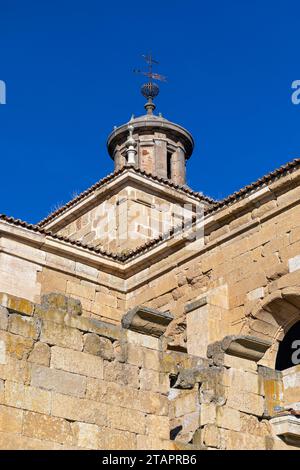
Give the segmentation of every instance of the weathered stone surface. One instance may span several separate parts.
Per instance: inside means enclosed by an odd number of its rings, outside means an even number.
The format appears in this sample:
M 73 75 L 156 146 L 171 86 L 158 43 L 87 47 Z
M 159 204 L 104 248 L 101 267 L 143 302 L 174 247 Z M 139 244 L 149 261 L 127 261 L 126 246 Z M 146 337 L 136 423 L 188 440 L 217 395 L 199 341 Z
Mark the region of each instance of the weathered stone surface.
M 288 443 L 292 445 L 296 445 L 298 447 L 300 444 L 300 421 L 297 417 L 293 416 L 282 416 L 280 417 L 274 417 L 270 422 L 275 434 L 281 437 Z
M 52 368 L 59 369 L 81 375 L 103 379 L 103 362 L 102 358 L 96 357 L 93 355 L 82 352 L 74 351 L 70 349 L 62 348 L 54 346 L 51 349 L 51 361 L 50 363 Z
M 0 252 L 0 285 L 21 298 L 0 294 L 0 448 L 83 449 L 169 449 L 173 450 L 226 449 L 297 449 L 295 442 L 276 435 L 269 422 L 279 408 L 298 408 L 300 384 L 297 365 L 288 371 L 274 371 L 278 346 L 291 325 L 300 319 L 298 256 L 300 252 L 298 188 L 300 173 L 295 165 L 287 174 L 279 177 L 206 215 L 203 240 L 192 241 L 174 236 L 129 258 L 115 259 L 62 240 L 1 221 L 1 247 L 8 252 Z M 135 187 L 118 188 L 116 195 L 109 187 L 111 202 L 129 217 L 132 235 L 136 232 L 144 239 L 151 237 L 145 220 L 154 204 L 158 221 L 163 211 L 164 189 L 161 184 L 129 171 L 131 177 L 125 172 L 120 178 L 135 178 Z M 57 232 L 104 248 L 96 233 L 107 213 L 105 185 L 89 195 L 91 201 L 81 201 L 80 215 Z M 180 198 L 180 205 L 193 196 L 169 187 L 168 198 Z M 135 311 L 126 328 L 122 328 L 121 318 L 128 309 Z M 124 249 L 122 242 L 105 242 L 105 246 L 114 251 Z M 150 186 L 160 187 L 161 197 L 151 194 Z M 174 317 L 167 327 L 166 313 L 170 311 Z M 123 203 L 116 205 L 125 196 L 129 205 L 125 211 Z M 169 200 L 166 212 L 175 210 Z M 138 208 L 143 220 L 135 221 Z M 132 249 L 138 245 L 131 237 Z M 138 185 L 147 186 L 147 194 Z
M 114 356 L 114 350 L 112 342 L 108 338 L 104 338 L 92 333 L 89 333 L 84 336 L 84 352 L 98 356 L 99 356 L 106 360 L 113 360 Z
M 179 417 L 196 411 L 199 407 L 198 402 L 198 398 L 197 391 L 182 391 L 179 396 L 179 397 L 175 399 L 174 403 L 175 413 L 175 417 Z
M 8 330 L 12 333 L 23 336 L 27 338 L 37 339 L 40 333 L 40 324 L 38 320 L 34 318 L 17 314 L 11 314 L 9 317 L 8 326 Z
M 158 337 L 162 336 L 165 332 L 167 327 L 174 317 L 168 312 L 162 312 L 146 307 L 141 307 L 137 307 L 131 310 L 124 315 L 122 319 L 122 324 L 123 328 L 129 329 L 136 332 L 151 336 Z
M 241 427 L 240 412 L 234 409 L 227 406 L 222 406 L 224 407 L 217 407 L 217 417 L 216 421 L 217 425 L 221 427 L 222 428 L 229 429 L 235 431 L 240 431 Z
M 212 424 L 208 424 L 204 427 L 203 434 L 201 431 L 201 435 L 203 435 L 203 444 L 209 447 L 217 448 L 220 447 L 221 441 L 220 431 L 216 425 Z
M 86 449 L 97 449 L 101 448 L 101 433 L 100 429 L 97 425 L 80 422 L 72 423 L 72 429 L 74 436 L 76 442 L 79 447 Z
M 0 330 L 7 330 L 8 324 L 8 311 L 5 307 L 1 307 L 0 305 Z
M 83 344 L 82 336 L 81 332 L 73 328 L 68 328 L 63 325 L 48 321 L 43 320 L 41 331 L 40 341 L 46 343 L 50 345 L 54 345 L 74 349 L 80 351 L 82 350 Z
M 1 343 L 0 349 L 2 352 L 2 363 L 5 364 L 6 362 L 6 354 L 17 359 L 26 359 L 31 351 L 33 347 L 34 341 L 30 338 L 9 333 L 0 331 L 0 345 Z M 0 362 L 1 364 L 1 357 Z
M 82 376 L 61 370 L 58 370 L 34 364 L 32 365 L 31 382 L 32 385 L 47 390 L 80 397 L 84 396 L 86 387 L 86 378 Z
M 27 361 L 44 366 L 49 367 L 50 363 L 50 359 L 51 351 L 50 347 L 46 344 L 41 342 L 36 342 L 34 345 L 32 350 Z
M 15 408 L 11 407 L 5 406 L 0 405 L 0 431 L 3 432 L 21 433 L 22 431 L 23 410 L 19 410 Z
M 30 366 L 26 360 L 19 360 L 14 357 L 5 354 L 5 348 L 4 351 L 4 355 L 2 353 L 1 346 L 1 340 L 0 343 L 0 378 L 7 380 L 10 380 L 15 382 L 24 383 L 28 383 L 30 379 Z M 4 361 L 2 363 L 1 360 L 4 356 Z
M 29 386 L 19 383 L 15 382 L 11 382 L 7 380 L 5 384 L 5 404 L 22 409 L 29 410 L 41 413 L 49 414 L 51 410 L 51 394 L 47 391 L 40 388 Z
M 56 293 L 53 292 L 42 296 L 42 306 L 46 309 L 48 308 L 52 310 L 53 309 L 61 310 L 65 311 L 70 314 L 75 315 L 81 315 L 82 311 L 81 304 L 79 300 L 68 297 L 62 294 Z
M 110 382 L 114 382 L 121 383 L 125 385 L 130 384 L 134 388 L 139 388 L 139 371 L 138 367 L 129 364 L 125 364 L 114 361 L 115 362 L 106 362 L 104 365 L 104 379 Z
M 47 440 L 62 444 L 73 444 L 73 436 L 72 432 L 71 425 L 68 421 L 43 414 L 30 412 L 24 412 L 23 435 L 33 438 L 42 440 L 47 439 Z
M 118 406 L 108 406 L 107 411 L 108 422 L 111 428 L 117 429 L 124 430 L 141 434 L 145 434 L 146 430 L 146 422 L 145 413 L 138 411 L 126 408 L 122 408 Z
M 73 397 L 68 395 L 64 395 L 56 393 L 53 393 L 52 398 L 52 415 L 70 420 L 96 424 L 100 426 L 104 425 L 107 421 L 107 411 L 106 407 L 101 403 L 86 399 L 82 398 Z
M 161 374 L 157 371 L 142 369 L 140 372 L 140 390 L 150 390 L 156 392 L 162 393 L 163 394 L 167 394 L 169 390 L 170 385 L 169 384 L 169 380 L 166 374 Z
M 150 436 L 154 436 L 161 439 L 169 439 L 170 435 L 170 421 L 168 416 L 163 416 L 147 415 L 146 418 L 146 434 Z
M 0 304 L 8 309 L 9 311 L 14 312 L 20 313 L 24 315 L 29 315 L 29 316 L 33 315 L 34 309 L 34 304 L 28 300 L 4 293 L 0 293 Z

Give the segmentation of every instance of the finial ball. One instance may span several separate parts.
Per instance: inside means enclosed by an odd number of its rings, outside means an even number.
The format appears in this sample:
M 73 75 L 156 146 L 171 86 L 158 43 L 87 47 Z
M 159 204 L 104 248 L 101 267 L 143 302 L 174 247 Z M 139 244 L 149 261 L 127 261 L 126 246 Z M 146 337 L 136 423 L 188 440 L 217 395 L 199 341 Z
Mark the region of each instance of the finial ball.
M 154 99 L 159 93 L 159 89 L 158 85 L 152 82 L 151 82 L 144 84 L 141 88 L 141 92 L 143 96 L 147 99 L 152 98 L 150 99 Z

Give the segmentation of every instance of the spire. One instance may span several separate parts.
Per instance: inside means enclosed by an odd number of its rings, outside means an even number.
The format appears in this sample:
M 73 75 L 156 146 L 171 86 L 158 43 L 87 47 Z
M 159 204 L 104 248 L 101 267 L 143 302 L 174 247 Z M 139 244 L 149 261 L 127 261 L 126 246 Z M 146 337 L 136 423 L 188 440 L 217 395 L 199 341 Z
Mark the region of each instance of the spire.
M 153 64 L 158 64 L 157 60 L 154 60 L 151 53 L 148 55 L 142 55 L 148 65 L 148 71 L 144 71 L 137 69 L 134 70 L 135 73 L 139 73 L 146 76 L 150 79 L 149 82 L 144 84 L 141 88 L 141 94 L 148 100 L 144 106 L 146 110 L 148 115 L 152 115 L 154 110 L 156 107 L 154 103 L 153 104 L 153 100 L 159 93 L 159 88 L 157 84 L 152 81 L 157 80 L 161 81 L 166 82 L 166 77 L 162 75 L 153 72 L 152 67 L 153 69 Z

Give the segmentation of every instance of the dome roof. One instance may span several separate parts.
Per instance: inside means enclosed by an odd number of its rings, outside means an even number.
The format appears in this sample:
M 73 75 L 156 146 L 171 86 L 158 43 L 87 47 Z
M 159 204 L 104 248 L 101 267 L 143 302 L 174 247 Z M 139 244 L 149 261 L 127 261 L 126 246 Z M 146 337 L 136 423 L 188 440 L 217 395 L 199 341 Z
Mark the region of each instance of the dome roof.
M 108 152 L 113 159 L 114 150 L 116 146 L 126 140 L 128 135 L 128 126 L 133 125 L 135 134 L 142 132 L 149 131 L 149 133 L 159 132 L 166 133 L 167 137 L 171 137 L 175 140 L 183 143 L 186 149 L 186 158 L 189 158 L 192 153 L 194 146 L 194 141 L 192 135 L 183 127 L 168 120 L 160 115 L 148 114 L 137 117 L 132 117 L 130 121 L 114 129 L 108 137 L 107 144 Z

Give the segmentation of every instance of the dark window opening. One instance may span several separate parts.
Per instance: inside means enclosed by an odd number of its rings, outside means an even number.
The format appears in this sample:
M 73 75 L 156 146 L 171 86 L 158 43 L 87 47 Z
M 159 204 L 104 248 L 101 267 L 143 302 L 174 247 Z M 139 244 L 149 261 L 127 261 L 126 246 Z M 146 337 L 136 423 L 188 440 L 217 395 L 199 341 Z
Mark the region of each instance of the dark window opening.
M 293 325 L 284 337 L 281 343 L 280 343 L 277 355 L 275 369 L 278 370 L 284 370 L 288 368 L 292 367 L 300 363 L 300 321 L 299 321 Z
M 172 178 L 171 163 L 171 159 L 172 155 L 169 151 L 167 154 L 167 178 L 170 179 Z

